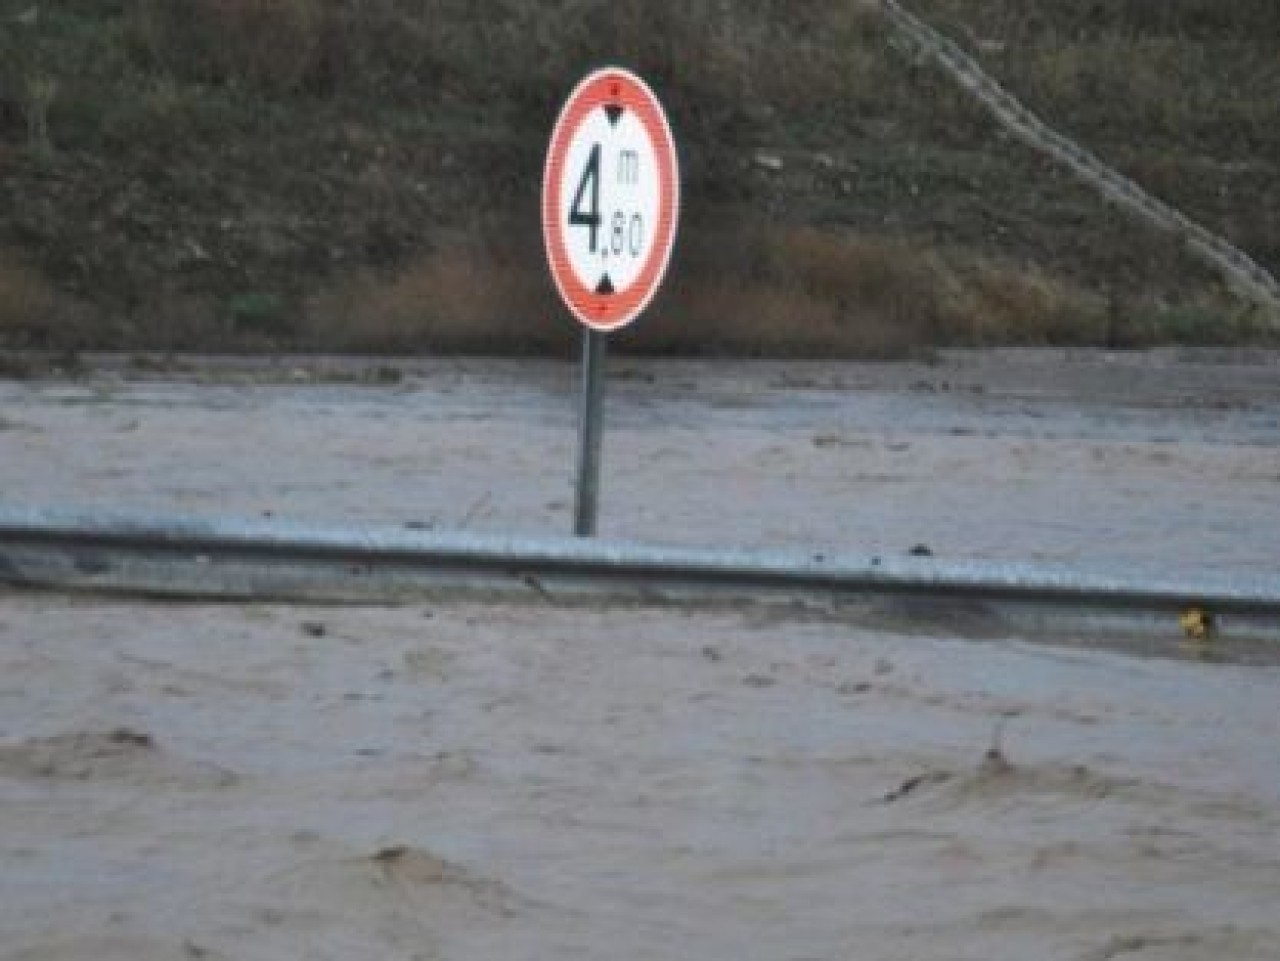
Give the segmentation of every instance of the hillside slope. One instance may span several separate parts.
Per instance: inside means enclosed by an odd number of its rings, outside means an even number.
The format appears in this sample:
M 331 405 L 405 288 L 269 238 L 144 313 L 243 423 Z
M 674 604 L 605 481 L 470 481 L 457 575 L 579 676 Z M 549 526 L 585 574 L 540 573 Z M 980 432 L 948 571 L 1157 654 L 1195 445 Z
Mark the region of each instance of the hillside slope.
M 565 351 L 575 334 L 545 277 L 537 211 L 543 151 L 561 99 L 591 65 L 619 61 L 646 76 L 667 105 L 682 155 L 686 212 L 670 279 L 646 320 L 618 338 L 628 350 L 781 354 L 895 354 L 941 344 L 1108 343 L 1259 338 L 1263 325 L 1173 239 L 1134 222 L 1043 157 L 1012 140 L 944 75 L 901 41 L 872 4 L 754 0 L 488 2 L 379 0 L 0 0 L 0 345 L 74 348 Z M 908 6 L 958 42 L 1043 119 L 1274 271 L 1280 266 L 1280 9 L 1268 0 L 983 0 L 916 0 Z

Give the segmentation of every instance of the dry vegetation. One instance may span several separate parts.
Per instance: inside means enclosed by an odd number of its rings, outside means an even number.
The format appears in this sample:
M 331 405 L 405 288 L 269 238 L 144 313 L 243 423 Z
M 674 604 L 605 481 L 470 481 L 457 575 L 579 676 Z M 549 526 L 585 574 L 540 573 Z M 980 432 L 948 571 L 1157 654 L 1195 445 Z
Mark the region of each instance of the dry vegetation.
M 1257 327 L 1173 242 L 1134 225 L 1024 149 L 1008 142 L 946 79 L 899 48 L 872 3 L 764 0 L 546 0 L 496 0 L 480 8 L 460 0 L 0 0 L 0 345 L 109 348 L 570 351 L 574 334 L 546 278 L 536 216 L 542 154 L 560 99 L 589 65 L 616 60 L 641 71 L 664 97 L 679 139 L 688 205 L 668 286 L 642 324 L 618 338 L 624 349 L 707 353 L 897 355 L 944 344 L 1111 343 L 1260 336 Z M 1270 0 L 1036 0 L 920 0 L 911 6 L 961 42 L 1044 117 L 1275 269 L 1280 266 L 1280 66 L 1274 56 L 1280 13 Z
M 6 257 L 0 260 L 0 336 L 11 342 L 19 340 L 27 330 L 43 327 L 45 318 L 51 311 L 55 298 L 47 283 L 36 273 L 24 265 Z

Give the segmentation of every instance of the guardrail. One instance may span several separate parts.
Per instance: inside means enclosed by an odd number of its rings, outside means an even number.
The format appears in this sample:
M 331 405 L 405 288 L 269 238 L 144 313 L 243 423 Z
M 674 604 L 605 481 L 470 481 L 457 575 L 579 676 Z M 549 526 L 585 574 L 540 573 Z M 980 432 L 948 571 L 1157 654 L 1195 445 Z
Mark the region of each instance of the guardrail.
M 1177 629 L 1192 614 L 1202 626 L 1223 633 L 1280 638 L 1280 579 L 1202 576 L 1157 579 L 1133 574 L 1002 562 L 954 561 L 917 557 L 857 557 L 799 553 L 685 549 L 576 538 L 537 539 L 409 530 L 325 527 L 270 520 L 207 519 L 56 510 L 0 508 L 0 583 L 21 587 L 178 597 L 285 601 L 392 602 L 460 591 L 522 595 L 556 601 L 605 596 L 640 601 L 812 599 L 845 610 L 881 611 L 938 621 L 980 622 L 993 630 L 1006 623 L 1043 630 L 1088 621 L 1093 626 Z

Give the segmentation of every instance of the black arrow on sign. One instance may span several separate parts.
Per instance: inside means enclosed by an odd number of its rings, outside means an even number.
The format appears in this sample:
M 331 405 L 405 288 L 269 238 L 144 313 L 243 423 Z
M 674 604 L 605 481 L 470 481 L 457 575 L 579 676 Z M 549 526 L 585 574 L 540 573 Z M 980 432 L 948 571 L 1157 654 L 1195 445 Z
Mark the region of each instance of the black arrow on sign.
M 603 106 L 612 127 L 616 127 L 619 120 L 624 112 L 624 107 L 616 104 L 610 104 Z
M 610 295 L 615 293 L 615 289 L 607 273 L 605 273 L 596 288 L 595 293 L 603 295 Z

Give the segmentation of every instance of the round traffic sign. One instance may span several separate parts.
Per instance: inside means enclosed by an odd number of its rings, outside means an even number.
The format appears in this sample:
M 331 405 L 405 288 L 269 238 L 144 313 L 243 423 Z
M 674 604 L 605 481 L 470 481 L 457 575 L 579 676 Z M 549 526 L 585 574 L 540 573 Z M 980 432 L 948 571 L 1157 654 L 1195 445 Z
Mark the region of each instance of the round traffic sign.
M 679 209 L 678 163 L 673 138 L 662 107 L 651 90 L 640 78 L 622 68 L 610 67 L 595 71 L 579 83 L 564 106 L 553 131 L 544 172 L 542 199 L 543 234 L 552 275 L 566 305 L 582 323 L 598 331 L 612 331 L 632 321 L 651 300 L 666 270 L 674 240 Z

